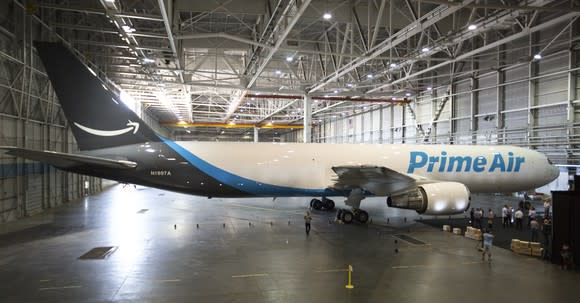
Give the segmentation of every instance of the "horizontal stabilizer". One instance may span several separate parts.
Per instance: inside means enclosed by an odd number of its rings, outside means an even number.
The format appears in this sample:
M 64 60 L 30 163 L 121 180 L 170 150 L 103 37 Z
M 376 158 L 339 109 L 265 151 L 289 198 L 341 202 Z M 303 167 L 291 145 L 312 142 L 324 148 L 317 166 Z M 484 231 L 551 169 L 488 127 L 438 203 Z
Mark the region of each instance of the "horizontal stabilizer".
M 6 154 L 21 157 L 28 159 L 45 163 L 57 167 L 57 168 L 68 169 L 90 166 L 95 166 L 107 168 L 124 169 L 131 169 L 136 167 L 137 163 L 132 161 L 103 158 L 77 154 L 64 153 L 52 151 L 43 151 L 14 147 L 6 147 L 0 146 L 0 150 L 7 150 Z

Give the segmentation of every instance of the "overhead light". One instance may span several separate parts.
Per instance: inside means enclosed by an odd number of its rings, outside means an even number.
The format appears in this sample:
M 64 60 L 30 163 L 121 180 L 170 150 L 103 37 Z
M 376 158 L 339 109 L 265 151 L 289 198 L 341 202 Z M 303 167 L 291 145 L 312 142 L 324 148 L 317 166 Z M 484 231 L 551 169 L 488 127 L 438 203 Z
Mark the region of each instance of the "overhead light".
M 540 55 L 539 53 L 534 55 L 534 59 L 538 60 L 542 59 L 541 53 Z
M 287 58 L 286 56 L 286 61 L 288 62 L 292 62 L 293 61 L 293 57 L 292 56 L 288 56 Z
M 278 75 L 282 74 L 281 73 L 281 71 L 279 70 L 277 70 L 274 72 Z
M 336 94 L 340 91 L 337 90 L 332 91 Z
M 428 91 L 431 91 L 432 89 L 431 85 L 430 87 L 429 85 L 427 88 Z
M 396 68 L 397 66 L 397 64 L 395 63 L 391 63 L 390 66 L 392 68 Z
M 353 87 L 353 84 L 351 83 L 347 83 L 347 87 Z
M 477 29 L 477 25 L 472 24 L 468 26 L 469 31 L 470 30 L 474 30 Z
M 136 31 L 136 30 L 128 25 L 124 25 L 120 27 L 127 33 L 130 33 Z
M 411 93 L 407 92 L 405 95 L 408 97 L 411 96 Z
M 323 14 L 323 18 L 326 20 L 328 20 L 332 18 L 332 15 L 329 13 L 327 12 Z
M 427 53 L 425 52 L 429 52 L 429 48 L 428 47 L 424 47 L 423 49 L 422 47 L 422 52 Z
M 375 76 L 373 74 L 367 74 L 367 78 L 371 79 Z
M 253 97 L 250 99 L 253 101 L 256 99 Z M 248 104 L 249 106 L 249 103 Z
M 150 58 L 144 58 L 143 61 L 145 63 L 151 63 L 155 62 L 155 60 Z

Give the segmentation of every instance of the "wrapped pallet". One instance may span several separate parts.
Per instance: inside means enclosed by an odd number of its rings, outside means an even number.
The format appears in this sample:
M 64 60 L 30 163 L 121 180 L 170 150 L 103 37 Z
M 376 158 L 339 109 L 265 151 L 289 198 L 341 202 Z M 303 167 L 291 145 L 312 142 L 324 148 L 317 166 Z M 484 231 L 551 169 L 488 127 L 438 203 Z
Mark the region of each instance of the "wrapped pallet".
M 453 234 L 457 235 L 461 235 L 462 233 L 462 232 L 461 228 L 453 228 Z
M 451 232 L 451 226 L 449 225 L 443 225 L 443 231 L 450 232 Z

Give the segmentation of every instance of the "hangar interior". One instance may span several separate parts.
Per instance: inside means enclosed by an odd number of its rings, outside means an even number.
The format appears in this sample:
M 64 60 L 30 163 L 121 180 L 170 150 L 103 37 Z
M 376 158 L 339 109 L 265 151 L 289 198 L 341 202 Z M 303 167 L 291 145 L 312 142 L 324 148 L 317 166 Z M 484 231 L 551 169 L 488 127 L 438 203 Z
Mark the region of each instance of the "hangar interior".
M 578 0 L 142 0 L 10 0 L 0 2 L 0 145 L 64 152 L 79 150 L 55 93 L 33 45 L 34 41 L 62 42 L 78 56 L 103 83 L 163 137 L 183 141 L 286 142 L 349 144 L 420 144 L 515 145 L 540 151 L 561 168 L 561 177 L 546 189 L 566 189 L 580 162 L 580 4 Z M 517 256 L 506 250 L 493 251 L 499 265 L 483 264 L 473 243 L 416 223 L 408 210 L 387 209 L 384 199 L 367 199 L 372 225 L 334 225 L 331 212 L 314 213 L 313 234 L 304 238 L 303 216 L 307 201 L 296 198 L 237 200 L 193 197 L 151 188 L 113 186 L 106 180 L 67 172 L 36 162 L 0 153 L 0 291 L 3 302 L 182 302 L 186 301 L 273 302 L 384 302 L 386 297 L 403 303 L 438 299 L 450 302 L 505 300 L 510 291 L 543 301 L 570 301 L 577 297 L 578 278 L 539 260 Z M 81 262 L 79 255 L 92 248 L 110 247 L 112 256 L 103 262 Z M 494 208 L 520 199 L 512 196 L 477 197 L 474 206 Z M 349 265 L 354 264 L 356 289 L 345 294 L 343 278 Z M 224 156 L 235 156 L 235 150 L 224 152 Z
M 87 63 L 111 90 L 118 92 L 126 103 L 160 134 L 176 140 L 339 143 L 509 144 L 527 147 L 543 152 L 556 164 L 580 165 L 578 143 L 580 130 L 579 29 L 577 1 L 394 1 L 283 0 L 237 1 L 16 1 L 3 1 L 0 13 L 0 144 L 58 151 L 75 151 L 75 141 L 32 45 L 35 40 L 62 41 Z M 0 168 L 0 217 L 3 222 L 35 213 L 102 188 L 99 180 L 55 170 L 38 163 L 2 156 Z

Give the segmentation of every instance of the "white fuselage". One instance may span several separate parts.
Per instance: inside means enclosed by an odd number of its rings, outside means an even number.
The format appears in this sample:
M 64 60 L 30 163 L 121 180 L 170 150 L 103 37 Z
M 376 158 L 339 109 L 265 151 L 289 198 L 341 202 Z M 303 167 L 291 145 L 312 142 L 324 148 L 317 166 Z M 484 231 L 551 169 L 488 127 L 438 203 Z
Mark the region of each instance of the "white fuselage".
M 207 164 L 204 172 L 218 178 L 225 173 L 234 175 L 253 182 L 300 189 L 323 189 L 332 186 L 336 177 L 332 166 L 374 166 L 385 167 L 400 173 L 436 181 L 450 181 L 459 182 L 467 186 L 471 192 L 512 192 L 536 188 L 553 180 L 559 173 L 557 168 L 549 163 L 545 155 L 528 149 L 513 146 L 473 145 L 420 145 L 404 144 L 388 145 L 366 144 L 312 144 L 290 143 L 224 143 L 202 142 L 174 142 Z

